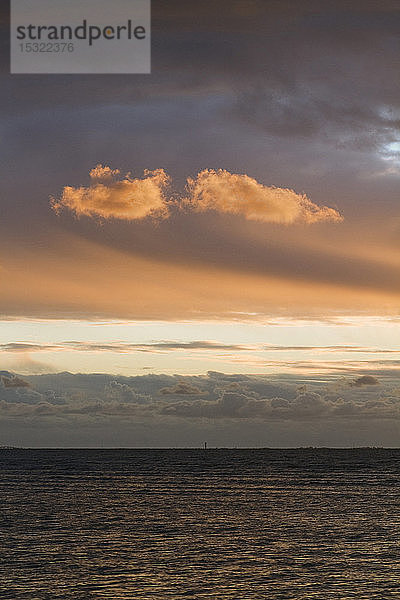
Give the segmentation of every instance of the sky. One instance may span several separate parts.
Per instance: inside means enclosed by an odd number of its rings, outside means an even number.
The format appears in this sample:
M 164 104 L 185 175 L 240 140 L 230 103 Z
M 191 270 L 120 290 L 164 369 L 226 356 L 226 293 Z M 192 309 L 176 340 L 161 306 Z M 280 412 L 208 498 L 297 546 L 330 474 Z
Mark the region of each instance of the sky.
M 397 2 L 232 0 L 228 1 L 152 0 L 152 71 L 150 75 L 9 75 L 8 11 L 1 12 L 0 93 L 0 359 L 0 442 L 19 445 L 84 446 L 199 446 L 205 438 L 213 445 L 399 445 L 400 367 L 400 214 L 398 196 L 400 177 L 400 83 L 398 75 L 400 48 L 400 9 Z

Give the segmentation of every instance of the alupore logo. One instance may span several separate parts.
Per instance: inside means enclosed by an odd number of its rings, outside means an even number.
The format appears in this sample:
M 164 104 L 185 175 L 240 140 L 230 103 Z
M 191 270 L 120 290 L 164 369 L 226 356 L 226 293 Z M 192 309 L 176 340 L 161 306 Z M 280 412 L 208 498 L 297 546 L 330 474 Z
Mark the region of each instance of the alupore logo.
M 132 73 L 150 73 L 150 0 L 84 0 L 68 0 L 68 2 L 58 2 L 54 0 L 11 0 L 11 73 Z

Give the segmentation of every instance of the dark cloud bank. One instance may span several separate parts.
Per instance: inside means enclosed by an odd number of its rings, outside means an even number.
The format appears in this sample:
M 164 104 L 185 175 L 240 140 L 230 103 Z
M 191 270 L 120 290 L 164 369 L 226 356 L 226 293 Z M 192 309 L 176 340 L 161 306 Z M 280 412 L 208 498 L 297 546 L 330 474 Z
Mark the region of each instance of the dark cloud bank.
M 227 375 L 215 371 L 203 376 L 153 375 L 130 377 L 95 374 L 86 375 L 65 373 L 21 377 L 7 372 L 1 372 L 0 397 L 0 432 L 7 443 L 15 440 L 27 445 L 97 445 L 100 439 L 112 440 L 111 445 L 156 446 L 195 446 L 202 439 L 214 439 L 216 444 L 223 445 L 238 438 L 243 445 L 278 445 L 316 444 L 319 438 L 334 445 L 348 445 L 359 439 L 364 443 L 373 444 L 400 423 L 400 388 L 394 385 L 382 384 L 374 377 L 343 378 L 324 385 L 313 379 L 302 385 L 292 379 L 278 379 L 252 375 Z

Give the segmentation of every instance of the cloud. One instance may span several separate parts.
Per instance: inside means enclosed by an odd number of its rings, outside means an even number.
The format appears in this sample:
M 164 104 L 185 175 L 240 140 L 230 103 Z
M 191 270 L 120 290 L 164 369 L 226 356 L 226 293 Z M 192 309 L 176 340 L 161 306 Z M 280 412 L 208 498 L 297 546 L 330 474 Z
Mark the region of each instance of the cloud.
M 131 386 L 114 380 L 105 385 L 105 392 L 106 396 L 110 398 L 115 400 L 137 404 L 142 404 L 151 400 L 151 397 L 145 394 L 141 394 Z
M 15 372 L 26 375 L 29 374 L 50 373 L 55 371 L 54 367 L 50 363 L 37 360 L 31 356 L 30 351 L 37 352 L 46 349 L 46 345 L 32 344 L 33 348 L 29 348 L 22 349 L 25 344 L 21 344 L 21 349 L 19 350 L 10 343 L 11 349 L 6 348 L 10 345 L 6 344 L 4 349 L 0 344 L 0 352 L 10 353 L 9 357 L 5 359 L 8 368 Z
M 228 374 L 211 372 L 206 375 L 193 376 L 177 375 L 151 375 L 128 377 L 114 375 L 61 373 L 26 377 L 32 387 L 12 388 L 0 387 L 0 421 L 18 428 L 22 424 L 63 426 L 66 433 L 82 426 L 85 437 L 89 431 L 95 432 L 100 424 L 116 433 L 123 427 L 147 427 L 152 440 L 159 440 L 170 426 L 176 435 L 168 445 L 179 444 L 188 428 L 200 427 L 203 432 L 200 439 L 211 439 L 204 436 L 215 426 L 220 432 L 235 423 L 247 431 L 247 443 L 253 445 L 252 427 L 273 428 L 298 427 L 325 428 L 336 427 L 338 432 L 348 426 L 354 433 L 367 422 L 382 423 L 382 419 L 400 421 L 400 396 L 392 384 L 380 386 L 378 395 L 375 389 L 362 386 L 357 389 L 346 386 L 333 389 L 318 381 L 308 377 L 306 385 L 299 385 L 299 380 L 289 378 L 280 380 L 259 375 Z M 207 395 L 207 400 L 200 395 Z
M 225 170 L 206 169 L 198 173 L 195 179 L 187 178 L 188 198 L 177 198 L 174 204 L 176 208 L 204 212 L 210 211 L 241 216 L 248 220 L 268 223 L 291 224 L 299 222 L 310 224 L 322 221 L 338 222 L 344 220 L 339 212 L 329 207 L 316 205 L 304 194 L 298 194 L 290 189 L 263 185 L 247 175 L 232 174 Z M 147 217 L 169 217 L 169 208 L 163 192 L 171 179 L 163 169 L 145 172 L 145 179 L 132 179 L 129 173 L 122 179 L 117 179 L 121 171 L 105 166 L 98 165 L 90 172 L 91 184 L 87 187 L 65 186 L 60 199 L 51 198 L 51 206 L 57 213 L 65 207 L 79 216 L 99 217 L 105 219 L 117 219 L 131 221 L 141 220 Z
M 198 341 L 184 342 L 165 341 L 149 344 L 136 345 L 137 348 L 148 348 L 172 350 L 182 350 L 186 349 L 191 350 L 213 350 L 234 351 L 247 350 L 251 347 L 239 344 L 226 344 L 213 341 L 202 340 Z
M 225 390 L 217 399 L 209 400 L 177 401 L 159 406 L 158 410 L 161 414 L 189 419 L 227 419 L 273 421 L 316 422 L 328 419 L 333 420 L 350 418 L 365 419 L 374 419 L 385 418 L 400 419 L 400 399 L 394 396 L 358 398 L 353 399 L 325 393 L 322 390 L 318 392 L 304 390 L 300 390 L 294 398 L 283 398 L 279 396 L 270 398 L 265 398 L 246 392 L 233 392 Z
M 10 342 L 8 343 L 0 344 L 0 351 L 9 353 L 10 352 L 20 352 L 24 353 L 25 352 L 50 351 L 56 349 L 57 347 L 53 345 L 42 344 L 19 342 Z
M 200 172 L 195 179 L 188 179 L 188 189 L 189 195 L 187 202 L 192 209 L 199 212 L 212 211 L 242 216 L 249 220 L 273 223 L 290 224 L 300 222 L 312 224 L 321 221 L 330 221 L 337 222 L 343 220 L 342 216 L 335 210 L 326 206 L 320 207 L 315 204 L 304 194 L 298 194 L 290 189 L 281 188 L 263 185 L 247 175 L 232 174 L 225 170 L 219 169 L 218 171 L 206 169 Z
M 2 375 L 1 380 L 5 388 L 19 388 L 30 387 L 29 383 L 16 376 L 12 377 L 3 376 Z
M 95 319 L 196 320 L 219 319 L 236 320 L 256 320 L 276 318 L 319 318 L 325 320 L 345 315 L 395 315 L 399 305 L 400 283 L 394 265 L 355 259 L 351 254 L 337 258 L 328 252 L 335 245 L 329 238 L 327 251 L 302 246 L 309 239 L 301 227 L 291 227 L 282 232 L 278 226 L 265 233 L 261 224 L 237 219 L 216 219 L 212 214 L 181 217 L 182 226 L 174 227 L 177 219 L 166 220 L 155 230 L 150 222 L 135 225 L 123 223 L 124 230 L 107 231 L 86 220 L 67 224 L 81 230 L 79 234 L 67 234 L 56 228 L 47 244 L 25 245 L 22 237 L 19 245 L 9 244 L 6 262 L 7 272 L 1 283 L 0 311 L 4 315 L 22 317 Z M 186 221 L 196 221 L 213 220 L 209 227 L 186 227 Z M 101 244 L 86 238 L 86 227 L 95 235 L 104 237 Z M 303 241 L 291 240 L 289 235 L 296 231 Z M 336 245 L 346 250 L 346 242 L 340 238 Z M 119 241 L 125 235 L 128 241 L 118 249 Z M 276 243 L 270 237 L 279 233 L 281 241 Z M 17 366 L 7 365 L 12 370 L 20 372 Z M 336 228 L 328 224 L 323 230 Z
M 359 387 L 371 385 L 377 385 L 381 382 L 375 377 L 371 375 L 363 375 L 352 381 L 348 384 L 352 387 Z
M 230 351 L 240 351 L 251 350 L 253 347 L 237 344 L 226 344 L 213 341 L 201 340 L 197 341 L 186 342 L 170 341 L 164 341 L 149 343 L 140 343 L 136 344 L 128 343 L 107 343 L 101 344 L 86 342 L 64 342 L 57 347 L 60 349 L 71 349 L 79 351 L 98 351 L 100 352 L 105 351 L 125 353 L 134 352 L 158 352 L 186 350 L 201 351 L 213 350 Z
M 218 342 L 205 340 L 187 342 L 167 341 L 134 344 L 114 342 L 108 343 L 99 343 L 76 341 L 66 341 L 55 344 L 43 344 L 20 342 L 0 343 L 0 352 L 13 353 L 37 352 L 42 351 L 46 352 L 72 350 L 82 352 L 112 352 L 119 353 L 142 352 L 156 352 L 188 350 L 201 351 L 214 350 L 230 352 L 231 351 L 245 351 L 254 350 L 255 346 L 248 346 L 240 344 L 226 344 Z
M 313 419 L 331 411 L 334 402 L 325 400 L 319 393 L 305 391 L 290 399 L 280 397 L 264 398 L 257 394 L 244 389 L 240 391 L 232 391 L 228 389 L 222 391 L 221 395 L 215 400 L 210 401 L 198 400 L 190 402 L 176 402 L 163 406 L 161 409 L 164 414 L 190 418 L 244 419 Z
M 98 217 L 104 219 L 117 219 L 129 221 L 140 220 L 149 217 L 165 217 L 168 213 L 168 208 L 164 195 L 164 191 L 169 182 L 169 178 L 163 169 L 158 169 L 154 171 L 145 171 L 143 179 L 132 178 L 129 172 L 122 178 L 118 178 L 121 172 L 117 169 L 113 170 L 107 166 L 97 165 L 90 173 L 91 182 L 88 187 L 82 187 L 76 188 L 69 186 L 64 187 L 61 198 L 51 198 L 51 206 L 57 213 L 65 207 L 79 216 Z
M 199 395 L 205 393 L 201 389 L 196 386 L 184 381 L 180 381 L 180 382 L 173 386 L 169 387 L 165 387 L 160 389 L 160 395 Z

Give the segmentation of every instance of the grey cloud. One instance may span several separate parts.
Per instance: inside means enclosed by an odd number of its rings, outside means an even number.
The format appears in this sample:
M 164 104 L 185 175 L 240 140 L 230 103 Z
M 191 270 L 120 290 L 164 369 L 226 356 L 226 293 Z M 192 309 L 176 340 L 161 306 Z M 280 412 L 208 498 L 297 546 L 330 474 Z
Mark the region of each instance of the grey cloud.
M 300 421 L 351 417 L 363 419 L 378 418 L 389 418 L 400 419 L 400 400 L 395 398 L 378 398 L 363 400 L 344 399 L 339 396 L 327 398 L 323 394 L 311 391 L 298 394 L 293 400 L 278 397 L 267 399 L 231 392 L 224 392 L 221 397 L 214 401 L 197 400 L 192 402 L 185 401 L 168 404 L 161 408 L 162 413 L 167 415 L 185 418 L 233 419 L 247 420 L 248 419 Z
M 393 98 L 399 89 L 397 74 L 397 48 L 394 42 L 399 30 L 399 17 L 389 1 L 380 3 L 379 9 L 357 1 L 325 7 L 308 1 L 301 2 L 298 7 L 274 6 L 268 3 L 219 2 L 218 17 L 211 2 L 195 3 L 182 0 L 165 8 L 160 0 L 153 3 L 153 71 L 151 79 L 136 76 L 135 81 L 116 76 L 109 77 L 110 85 L 104 85 L 105 77 L 66 77 L 69 93 L 65 93 L 66 86 L 53 78 L 36 77 L 37 87 L 29 81 L 6 79 L 6 90 L 13 91 L 14 102 L 8 101 L 7 110 L 21 110 L 29 96 L 30 104 L 37 108 L 53 104 L 64 106 L 115 104 L 115 96 L 123 106 L 133 104 L 149 96 L 163 98 L 175 95 L 227 90 L 239 99 L 233 104 L 235 115 L 276 135 L 310 136 L 323 130 L 331 134 L 332 142 L 349 137 L 357 143 L 357 137 L 369 140 L 378 133 L 385 134 L 392 123 L 378 113 L 379 106 L 393 103 Z M 365 72 L 368 65 L 373 66 L 366 77 Z M 382 80 L 383 65 L 387 76 Z
M 8 405 L 13 404 L 35 405 L 45 400 L 45 395 L 40 393 L 35 390 L 29 388 L 13 387 L 4 388 L 0 388 L 0 400 L 4 402 Z
M 70 350 L 94 352 L 119 352 L 123 353 L 140 351 L 141 352 L 149 352 L 183 350 L 210 350 L 233 351 L 251 350 L 255 347 L 238 344 L 227 344 L 211 341 L 200 341 L 187 342 L 165 341 L 150 343 L 140 343 L 136 344 L 132 343 L 94 343 L 78 341 L 66 341 L 55 344 L 38 344 L 17 342 L 0 344 L 0 351 L 9 352 L 32 352 L 45 351 Z
M 267 345 L 262 348 L 267 351 L 322 351 L 352 353 L 367 353 L 390 354 L 399 354 L 398 350 L 376 348 L 372 347 L 351 346 L 347 345 L 321 346 L 299 346 L 271 345 Z
M 221 426 L 234 421 L 245 423 L 249 422 L 276 423 L 313 423 L 344 422 L 348 419 L 363 420 L 400 419 L 400 397 L 392 385 L 381 385 L 377 394 L 373 385 L 329 387 L 309 377 L 306 384 L 299 385 L 299 379 L 274 380 L 265 376 L 212 373 L 201 376 L 181 376 L 148 375 L 133 377 L 89 374 L 83 375 L 62 374 L 30 376 L 31 388 L 0 388 L 0 417 L 18 422 L 18 418 L 47 419 L 60 419 L 65 423 L 72 423 L 71 419 L 91 427 L 100 419 L 116 423 L 123 423 L 126 418 L 133 423 L 147 422 L 160 431 L 172 423 L 183 419 L 187 422 L 220 422 Z
M 364 386 L 377 385 L 381 382 L 375 377 L 371 375 L 362 375 L 349 383 L 350 386 L 355 387 L 360 387 Z
M 3 376 L 0 378 L 2 383 L 5 388 L 19 388 L 30 387 L 30 384 L 22 379 L 16 376 L 12 377 Z
M 160 395 L 200 395 L 205 393 L 200 388 L 190 383 L 183 381 L 179 381 L 176 385 L 169 387 L 165 387 L 160 389 Z
M 399 90 L 397 72 L 399 17 L 392 2 L 382 1 L 379 5 L 356 1 L 323 6 L 306 0 L 290 7 L 269 3 L 220 2 L 217 16 L 212 2 L 204 0 L 203 4 L 182 0 L 163 6 L 162 0 L 153 2 L 153 65 L 151 78 L 136 76 L 134 80 L 118 76 L 87 77 L 79 76 L 60 78 L 33 76 L 29 80 L 3 75 L 3 110 L 12 111 L 40 110 L 49 106 L 63 110 L 80 107 L 113 106 L 117 96 L 119 105 L 132 107 L 151 97 L 167 104 L 172 96 L 190 98 L 195 91 L 199 97 L 227 96 L 222 111 L 230 107 L 232 120 L 263 128 L 273 135 L 308 137 L 316 135 L 334 145 L 341 143 L 364 147 L 376 143 L 377 138 L 390 139 L 400 120 L 379 111 L 383 106 L 396 106 Z
M 237 344 L 225 344 L 212 341 L 203 341 L 181 342 L 170 342 L 167 341 L 163 342 L 159 342 L 151 344 L 144 344 L 140 347 L 150 348 L 172 350 L 188 349 L 191 350 L 213 350 L 234 351 L 247 350 L 252 348 L 248 346 Z
M 114 380 L 106 384 L 105 389 L 106 396 L 110 396 L 108 397 L 125 402 L 129 402 L 141 404 L 151 401 L 151 397 L 148 395 L 139 393 L 131 386 Z
M 53 350 L 57 348 L 57 346 L 44 344 L 40 344 L 17 342 L 6 343 L 0 344 L 0 351 L 9 352 L 19 352 L 42 351 Z
M 267 351 L 317 351 L 365 353 L 394 354 L 400 352 L 396 350 L 343 345 L 329 346 L 301 346 L 279 345 L 264 345 L 226 344 L 213 341 L 200 340 L 198 341 L 184 342 L 166 341 L 150 343 L 101 343 L 103 344 L 78 341 L 66 341 L 55 344 L 41 344 L 14 342 L 0 344 L 0 351 L 9 352 L 25 352 L 50 351 L 70 349 L 80 351 L 99 351 L 122 352 L 141 351 L 145 352 L 169 350 L 210 350 L 233 351 L 249 351 L 260 349 Z

